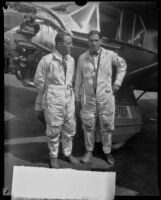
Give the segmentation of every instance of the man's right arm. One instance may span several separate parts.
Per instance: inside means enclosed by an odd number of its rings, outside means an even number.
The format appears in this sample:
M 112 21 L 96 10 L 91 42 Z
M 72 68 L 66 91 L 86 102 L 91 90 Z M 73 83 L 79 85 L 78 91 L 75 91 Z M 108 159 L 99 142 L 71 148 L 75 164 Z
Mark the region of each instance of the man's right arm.
M 34 83 L 35 87 L 40 91 L 38 92 L 42 92 L 43 93 L 45 89 L 45 80 L 46 74 L 47 64 L 45 58 L 42 58 L 39 63 L 37 67 L 37 68 L 34 79 Z
M 47 70 L 46 66 L 47 66 L 46 62 L 44 58 L 42 58 L 39 63 L 37 67 L 37 68 L 34 79 L 34 83 L 35 87 L 39 90 L 39 92 L 36 99 L 35 105 L 35 109 L 37 117 L 41 120 L 39 121 L 45 122 L 44 116 L 44 112 L 43 112 L 44 110 L 42 104 L 42 99 L 44 92 L 45 88 L 45 84 L 46 68 Z

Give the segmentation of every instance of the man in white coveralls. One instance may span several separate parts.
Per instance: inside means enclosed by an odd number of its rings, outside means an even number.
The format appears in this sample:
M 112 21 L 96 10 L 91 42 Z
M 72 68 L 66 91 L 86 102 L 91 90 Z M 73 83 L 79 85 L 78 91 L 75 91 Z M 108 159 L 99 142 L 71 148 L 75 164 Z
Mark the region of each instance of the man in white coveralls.
M 55 39 L 56 49 L 54 52 L 47 55 L 42 58 L 39 63 L 37 69 L 34 79 L 34 83 L 37 88 L 42 95 L 42 105 L 43 105 L 46 124 L 46 133 L 48 140 L 48 145 L 50 153 L 50 166 L 53 168 L 61 168 L 58 160 L 59 144 L 59 139 L 62 135 L 62 147 L 63 153 L 68 161 L 73 164 L 77 164 L 80 162 L 72 156 L 72 140 L 74 135 L 76 131 L 75 110 L 75 96 L 73 90 L 73 82 L 75 71 L 75 63 L 74 59 L 70 55 L 71 50 L 72 46 L 72 36 L 68 33 L 61 32 L 57 34 Z
M 90 31 L 88 35 L 88 41 L 89 49 L 85 53 L 81 54 L 78 60 L 77 70 L 76 75 L 75 87 L 76 109 L 81 109 L 81 117 L 84 133 L 86 152 L 81 161 L 84 163 L 90 162 L 92 157 L 92 152 L 94 148 L 96 125 L 96 120 L 98 116 L 100 127 L 100 131 L 103 148 L 103 152 L 105 153 L 106 160 L 108 164 L 113 165 L 115 161 L 111 154 L 112 138 L 112 134 L 114 130 L 115 103 L 115 95 L 118 91 L 121 85 L 123 80 L 126 73 L 127 66 L 125 60 L 117 55 L 114 51 L 108 50 L 101 47 L 101 37 L 100 32 L 96 31 Z M 113 85 L 112 84 L 112 63 L 117 67 L 115 78 Z

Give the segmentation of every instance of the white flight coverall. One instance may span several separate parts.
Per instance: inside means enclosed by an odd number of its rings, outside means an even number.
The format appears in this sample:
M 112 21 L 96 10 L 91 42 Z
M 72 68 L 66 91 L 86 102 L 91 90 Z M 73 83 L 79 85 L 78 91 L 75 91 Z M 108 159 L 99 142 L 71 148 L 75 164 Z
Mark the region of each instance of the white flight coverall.
M 124 59 L 118 56 L 118 54 L 113 51 L 105 49 L 101 47 L 100 50 L 100 54 L 96 58 L 96 63 L 94 57 L 90 55 L 89 50 L 79 56 L 76 75 L 75 88 L 75 97 L 77 102 L 81 101 L 82 109 L 80 113 L 81 115 L 82 123 L 84 132 L 86 151 L 93 151 L 94 147 L 96 126 L 96 121 L 98 116 L 100 127 L 100 131 L 103 148 L 104 153 L 111 153 L 112 137 L 112 133 L 114 130 L 115 103 L 115 98 L 112 91 L 112 67 L 113 63 L 116 67 L 116 74 L 114 84 L 121 85 L 126 72 L 127 67 L 126 63 Z
M 73 82 L 75 71 L 75 62 L 73 58 L 69 55 L 66 56 L 67 70 L 65 70 L 62 63 L 63 57 L 56 51 L 43 57 L 42 58 L 39 63 L 35 74 L 34 81 L 35 86 L 39 89 L 40 94 L 38 95 L 42 96 L 42 105 L 44 112 L 47 127 L 46 129 L 46 133 L 48 140 L 48 145 L 50 152 L 50 157 L 58 157 L 59 143 L 60 133 L 62 137 L 62 149 L 65 156 L 70 156 L 72 149 L 72 139 L 75 134 L 76 130 L 75 114 L 75 97 L 72 86 L 73 86 Z

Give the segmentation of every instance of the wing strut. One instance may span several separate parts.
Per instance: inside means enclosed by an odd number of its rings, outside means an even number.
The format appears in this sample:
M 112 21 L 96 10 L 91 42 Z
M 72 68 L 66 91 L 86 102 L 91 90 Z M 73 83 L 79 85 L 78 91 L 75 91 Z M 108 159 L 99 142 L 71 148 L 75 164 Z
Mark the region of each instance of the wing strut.
M 142 96 L 147 92 L 145 91 L 143 91 L 136 99 L 137 102 L 141 97 Z

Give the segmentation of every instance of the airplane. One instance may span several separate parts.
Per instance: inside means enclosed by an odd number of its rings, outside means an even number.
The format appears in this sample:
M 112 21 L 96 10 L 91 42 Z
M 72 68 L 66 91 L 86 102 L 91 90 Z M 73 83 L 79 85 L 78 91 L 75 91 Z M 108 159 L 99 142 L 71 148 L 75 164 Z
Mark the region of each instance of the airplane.
M 116 98 L 115 126 L 115 130 L 113 138 L 113 149 L 119 148 L 125 144 L 128 139 L 141 131 L 142 123 L 142 117 L 137 103 L 138 99 L 148 91 L 157 92 L 157 70 L 158 66 L 157 33 L 157 6 L 155 2 L 89 2 L 85 5 L 81 7 L 72 2 L 61 5 L 57 5 L 50 1 L 49 5 L 45 2 L 33 2 L 29 3 L 25 2 L 11 7 L 18 13 L 23 14 L 24 22 L 4 33 L 5 38 L 4 42 L 10 51 L 10 66 L 8 70 L 16 75 L 17 79 L 21 81 L 26 87 L 34 87 L 33 80 L 37 65 L 41 57 L 53 51 L 55 44 L 54 40 L 55 36 L 58 31 L 66 31 L 71 33 L 73 38 L 73 47 L 72 54 L 76 62 L 80 54 L 84 52 L 88 48 L 87 37 L 88 32 L 93 29 L 100 31 L 103 36 L 101 46 L 107 49 L 113 50 L 126 60 L 128 67 L 126 75 L 121 88 Z M 96 142 L 100 142 L 99 127 L 97 123 Z M 134 90 L 140 90 L 144 92 L 136 98 L 134 94 Z M 113 68 L 113 76 L 115 73 L 115 65 Z M 39 114 L 39 120 L 44 121 Z M 39 94 L 37 100 L 41 101 Z M 41 107 L 36 110 L 41 112 Z

